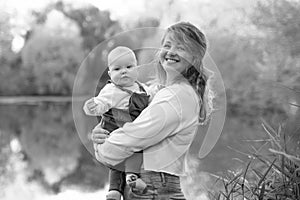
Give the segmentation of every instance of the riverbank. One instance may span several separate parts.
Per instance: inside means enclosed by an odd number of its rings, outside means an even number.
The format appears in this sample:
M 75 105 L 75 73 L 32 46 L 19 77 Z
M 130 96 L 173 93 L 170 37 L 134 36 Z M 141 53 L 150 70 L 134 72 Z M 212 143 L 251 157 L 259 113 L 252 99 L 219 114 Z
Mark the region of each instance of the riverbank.
M 11 104 L 36 104 L 45 102 L 54 103 L 60 103 L 76 101 L 83 101 L 89 97 L 85 96 L 80 96 L 76 97 L 68 96 L 0 96 L 0 105 Z

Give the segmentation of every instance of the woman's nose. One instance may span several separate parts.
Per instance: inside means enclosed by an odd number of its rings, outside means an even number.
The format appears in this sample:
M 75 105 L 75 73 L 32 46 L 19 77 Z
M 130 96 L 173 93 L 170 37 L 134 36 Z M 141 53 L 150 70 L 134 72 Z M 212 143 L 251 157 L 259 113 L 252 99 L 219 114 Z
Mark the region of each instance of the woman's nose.
M 175 55 L 176 54 L 175 47 L 172 47 L 168 49 L 167 54 L 170 55 Z

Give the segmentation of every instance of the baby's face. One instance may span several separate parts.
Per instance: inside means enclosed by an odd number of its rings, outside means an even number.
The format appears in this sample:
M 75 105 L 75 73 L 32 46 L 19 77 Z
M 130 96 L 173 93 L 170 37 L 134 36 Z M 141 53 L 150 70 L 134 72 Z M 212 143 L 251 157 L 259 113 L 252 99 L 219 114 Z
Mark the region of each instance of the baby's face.
M 134 56 L 130 54 L 125 54 L 127 55 L 122 56 L 113 62 L 109 67 L 109 72 L 108 72 L 111 79 L 115 84 L 125 87 L 128 87 L 133 85 L 137 79 L 136 59 L 135 58 Z

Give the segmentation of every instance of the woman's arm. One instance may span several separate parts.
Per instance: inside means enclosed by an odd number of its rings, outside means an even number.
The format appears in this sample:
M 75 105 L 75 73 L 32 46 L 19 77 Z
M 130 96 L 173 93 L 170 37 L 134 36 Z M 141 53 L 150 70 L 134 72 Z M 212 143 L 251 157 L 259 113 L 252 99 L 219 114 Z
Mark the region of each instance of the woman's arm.
M 94 143 L 99 144 L 103 144 L 108 137 L 109 135 L 109 131 L 106 130 L 102 128 L 101 123 L 97 124 L 99 125 L 96 125 L 92 131 L 91 139 L 93 142 Z
M 166 91 L 158 93 L 155 99 L 140 115 L 134 122 L 130 123 L 126 123 L 123 128 L 120 128 L 111 133 L 111 135 L 106 139 L 102 145 L 98 145 L 96 158 L 101 162 L 107 165 L 115 165 L 121 162 L 132 155 L 133 153 L 147 148 L 158 143 L 169 136 L 175 133 L 180 121 L 180 110 L 181 108 L 176 96 L 171 92 L 165 89 Z

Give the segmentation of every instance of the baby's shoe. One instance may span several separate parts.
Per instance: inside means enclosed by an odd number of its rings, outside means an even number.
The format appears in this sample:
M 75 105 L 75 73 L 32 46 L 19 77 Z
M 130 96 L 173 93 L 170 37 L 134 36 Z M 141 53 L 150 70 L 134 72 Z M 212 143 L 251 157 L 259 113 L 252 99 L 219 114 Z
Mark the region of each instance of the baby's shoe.
M 146 192 L 147 186 L 147 184 L 135 174 L 127 174 L 126 177 L 126 183 L 131 187 L 143 192 L 143 193 Z
M 121 196 L 122 196 L 120 192 L 116 190 L 111 190 L 111 192 L 110 190 L 106 196 L 106 200 L 121 200 Z

